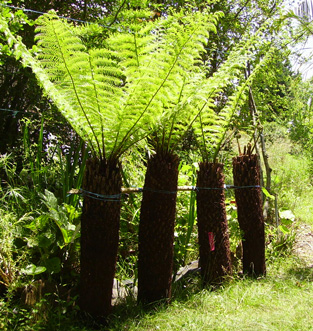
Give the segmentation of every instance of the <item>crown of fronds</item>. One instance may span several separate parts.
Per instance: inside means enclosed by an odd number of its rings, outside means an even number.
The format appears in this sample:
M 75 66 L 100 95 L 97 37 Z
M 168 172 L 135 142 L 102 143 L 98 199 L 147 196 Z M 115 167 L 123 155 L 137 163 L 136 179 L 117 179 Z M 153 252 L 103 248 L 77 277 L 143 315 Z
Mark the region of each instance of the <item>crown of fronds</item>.
M 244 70 L 248 61 L 255 60 L 257 54 L 260 49 L 265 50 L 268 43 L 263 35 L 267 22 L 252 36 L 248 34 L 231 50 L 227 58 L 218 69 L 214 75 L 208 78 L 205 77 L 205 63 L 198 62 L 199 70 L 186 70 L 178 75 L 184 79 L 179 80 L 179 85 L 175 84 L 175 77 L 172 83 L 176 88 L 174 95 L 169 100 L 173 101 L 167 113 L 165 108 L 160 117 L 159 125 L 151 136 L 152 142 L 156 150 L 160 151 L 174 150 L 190 128 L 192 127 L 195 133 L 203 160 L 207 161 L 210 159 L 215 162 L 218 154 L 223 143 L 235 112 L 243 103 L 247 95 L 247 91 L 254 78 L 255 74 L 261 67 L 261 63 L 255 67 L 254 73 L 246 80 L 243 76 Z M 220 94 L 229 99 L 222 111 L 216 112 L 215 100 Z M 225 93 L 225 89 L 231 85 L 234 90 L 233 94 L 229 96 Z M 264 64 L 270 57 L 267 55 L 261 62 Z
M 242 106 L 246 99 L 248 94 L 247 92 L 259 70 L 271 59 L 271 51 L 268 51 L 264 57 L 260 59 L 258 64 L 256 64 L 252 74 L 247 78 L 244 77 L 244 70 L 248 61 L 255 59 L 256 53 L 259 49 L 264 50 L 267 46 L 268 50 L 271 45 L 257 34 L 243 39 L 230 53 L 228 57 L 215 74 L 207 80 L 199 94 L 204 92 L 206 97 L 203 96 L 202 100 L 198 99 L 197 107 L 199 110 L 198 115 L 193 123 L 193 128 L 196 136 L 203 161 L 210 161 L 215 162 L 220 151 L 222 145 L 225 140 L 227 132 L 231 126 L 233 117 L 236 111 Z M 226 104 L 221 110 L 217 112 L 215 103 L 216 97 L 221 93 L 227 100 Z M 226 95 L 223 90 L 230 85 L 234 88 L 231 95 Z
M 239 85 L 224 109 L 217 114 L 214 110 L 214 99 L 229 84 L 236 85 L 247 61 L 253 56 L 252 45 L 260 45 L 260 38 L 252 37 L 244 41 L 231 52 L 228 58 L 212 77 L 206 80 L 200 56 L 209 37 L 209 33 L 215 30 L 215 24 L 221 14 L 187 13 L 181 12 L 156 22 L 148 22 L 144 25 L 140 24 L 133 24 L 125 31 L 113 33 L 106 41 L 106 46 L 100 49 L 88 49 L 80 37 L 79 29 L 59 19 L 52 13 L 42 16 L 38 21 L 37 38 L 40 51 L 37 59 L 33 58 L 22 43 L 14 38 L 3 20 L 2 29 L 11 43 L 15 43 L 16 57 L 22 57 L 24 64 L 31 67 L 48 95 L 79 135 L 88 142 L 94 153 L 101 158 L 117 158 L 130 147 L 152 132 L 156 150 L 171 150 L 193 124 L 204 159 L 215 158 L 224 138 L 234 112 L 240 103 L 253 76 Z
M 46 85 L 45 90 L 81 137 L 87 141 L 96 155 L 102 158 L 117 158 L 132 145 L 145 137 L 150 131 L 160 127 L 171 118 L 184 118 L 181 105 L 183 93 L 199 76 L 198 64 L 203 45 L 209 36 L 209 31 L 214 30 L 217 15 L 208 15 L 179 13 L 157 22 L 149 22 L 143 26 L 135 25 L 130 31 L 114 33 L 106 40 L 106 47 L 99 49 L 88 49 L 71 25 L 57 18 L 52 12 L 38 19 L 37 38 L 40 51 L 38 60 L 52 84 Z

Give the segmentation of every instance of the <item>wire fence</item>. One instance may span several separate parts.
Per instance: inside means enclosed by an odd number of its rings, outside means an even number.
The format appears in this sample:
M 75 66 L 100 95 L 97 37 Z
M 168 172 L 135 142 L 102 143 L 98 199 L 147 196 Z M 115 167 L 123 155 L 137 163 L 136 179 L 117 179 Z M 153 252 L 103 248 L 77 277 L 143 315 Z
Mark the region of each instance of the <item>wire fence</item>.
M 239 186 L 229 185 L 224 185 L 224 187 L 208 187 L 186 186 L 178 186 L 176 191 L 159 190 L 150 188 L 143 188 L 137 187 L 121 188 L 121 193 L 112 195 L 104 195 L 88 191 L 81 189 L 72 189 L 68 191 L 68 195 L 74 195 L 76 194 L 98 200 L 107 201 L 120 201 L 123 195 L 126 195 L 132 193 L 141 193 L 145 191 L 164 194 L 176 194 L 180 191 L 195 191 L 195 192 L 203 190 L 219 190 L 238 189 L 242 189 L 261 188 L 260 185 Z

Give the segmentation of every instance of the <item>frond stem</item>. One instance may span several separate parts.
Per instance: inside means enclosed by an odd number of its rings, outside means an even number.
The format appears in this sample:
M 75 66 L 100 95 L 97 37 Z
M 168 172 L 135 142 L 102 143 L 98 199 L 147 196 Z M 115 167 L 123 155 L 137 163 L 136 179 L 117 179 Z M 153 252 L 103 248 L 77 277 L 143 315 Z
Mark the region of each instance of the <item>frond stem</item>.
M 100 119 L 101 132 L 102 146 L 102 150 L 103 158 L 105 158 L 105 146 L 104 133 L 104 129 L 103 120 L 101 114 L 101 108 L 99 102 L 98 96 L 98 92 L 96 87 L 94 73 L 90 55 L 88 52 L 88 58 L 92 80 L 92 84 L 94 89 L 94 91 L 96 98 L 98 111 Z M 100 159 L 101 157 L 101 149 L 98 142 L 98 146 L 100 154 Z
M 217 89 L 218 88 L 214 88 L 209 95 L 203 105 L 194 117 L 190 122 L 187 127 L 182 136 L 182 140 L 184 137 L 190 129 L 197 118 L 201 113 L 205 107 L 208 103 L 210 99 L 213 94 Z M 175 146 L 175 149 L 177 146 L 177 142 Z
M 167 149 L 168 151 L 169 149 L 169 148 L 171 137 L 173 133 L 175 121 L 177 112 L 175 112 L 173 118 L 172 116 L 172 121 L 170 130 L 168 138 Z M 185 76 L 184 79 L 180 92 L 180 93 L 178 97 L 177 104 L 178 105 L 182 97 L 183 92 L 186 82 Z
M 116 12 L 114 17 L 112 21 L 108 26 L 109 27 L 111 27 L 115 22 L 116 21 L 119 14 L 123 8 L 126 3 L 127 0 L 124 0 L 120 7 L 118 8 L 117 12 Z
M 201 129 L 201 135 L 203 143 L 202 149 L 204 149 L 203 154 L 203 159 L 205 154 L 207 157 L 208 155 L 208 151 L 207 151 L 205 138 L 204 131 L 204 127 L 202 119 L 201 113 L 199 114 L 199 118 Z M 204 161 L 206 160 L 202 160 Z

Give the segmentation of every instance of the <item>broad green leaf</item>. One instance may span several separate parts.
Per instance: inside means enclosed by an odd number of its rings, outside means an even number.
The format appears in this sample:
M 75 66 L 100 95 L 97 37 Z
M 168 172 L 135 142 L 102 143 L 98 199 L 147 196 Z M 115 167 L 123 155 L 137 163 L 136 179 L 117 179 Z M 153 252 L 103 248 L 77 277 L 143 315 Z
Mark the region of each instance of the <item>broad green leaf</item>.
M 26 268 L 22 269 L 21 272 L 27 275 L 37 275 L 42 273 L 46 271 L 46 267 L 42 266 L 37 266 L 33 264 L 29 264 Z
M 48 272 L 51 273 L 59 273 L 61 270 L 61 262 L 60 258 L 56 257 L 52 257 L 54 258 L 49 259 L 46 261 L 45 262 L 46 267 Z
M 285 235 L 289 234 L 290 232 L 290 230 L 284 225 L 279 225 L 278 229 Z
M 275 200 L 275 196 L 269 193 L 268 190 L 264 187 L 262 187 L 262 191 L 264 195 L 272 200 Z

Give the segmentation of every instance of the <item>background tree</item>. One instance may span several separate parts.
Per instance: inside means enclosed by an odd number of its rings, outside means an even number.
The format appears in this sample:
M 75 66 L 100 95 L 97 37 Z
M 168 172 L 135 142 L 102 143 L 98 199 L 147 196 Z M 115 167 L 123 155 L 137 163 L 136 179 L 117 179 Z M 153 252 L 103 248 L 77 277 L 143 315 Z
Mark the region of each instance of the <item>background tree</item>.
M 308 20 L 312 20 L 313 16 L 313 5 L 312 1 L 308 0 L 304 1 L 302 1 L 298 7 L 296 11 L 297 14 L 302 17 Z

